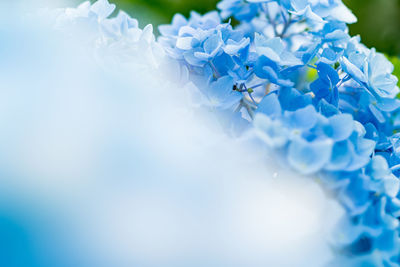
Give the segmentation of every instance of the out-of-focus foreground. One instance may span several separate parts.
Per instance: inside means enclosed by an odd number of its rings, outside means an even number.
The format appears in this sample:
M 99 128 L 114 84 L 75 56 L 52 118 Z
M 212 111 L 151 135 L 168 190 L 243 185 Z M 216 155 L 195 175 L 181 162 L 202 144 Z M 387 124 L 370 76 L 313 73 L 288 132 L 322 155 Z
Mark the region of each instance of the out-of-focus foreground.
M 137 67 L 128 64 L 132 59 L 115 55 L 111 47 L 100 54 L 105 58 L 96 58 L 93 47 L 85 45 L 93 31 L 63 29 L 59 32 L 53 30 L 46 19 L 52 17 L 45 11 L 37 16 L 32 8 L 28 17 L 20 15 L 21 9 L 0 8 L 0 123 L 2 130 L 0 134 L 0 266 L 13 267 L 51 267 L 200 266 L 294 266 L 319 266 L 331 258 L 327 244 L 330 230 L 342 211 L 325 196 L 320 188 L 309 179 L 293 179 L 295 174 L 286 172 L 272 163 L 272 159 L 255 148 L 243 148 L 241 142 L 230 140 L 214 125 L 212 114 L 195 114 L 183 103 L 186 96 L 183 88 L 167 82 L 159 71 L 152 71 L 151 62 L 145 60 Z M 145 33 L 149 39 L 151 27 Z

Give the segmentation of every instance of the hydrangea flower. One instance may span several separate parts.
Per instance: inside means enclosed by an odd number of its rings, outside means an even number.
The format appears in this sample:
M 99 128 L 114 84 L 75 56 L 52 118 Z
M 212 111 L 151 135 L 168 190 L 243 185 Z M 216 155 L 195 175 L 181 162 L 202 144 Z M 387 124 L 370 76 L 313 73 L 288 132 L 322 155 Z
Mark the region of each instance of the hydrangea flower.
M 224 128 L 233 129 L 240 134 L 248 130 L 289 167 L 318 181 L 346 210 L 342 224 L 332 239 L 331 244 L 337 257 L 332 266 L 400 266 L 400 140 L 398 119 L 400 108 L 398 81 L 392 74 L 393 66 L 383 55 L 362 45 L 359 37 L 350 37 L 347 25 L 357 20 L 348 8 L 339 0 L 223 0 L 217 5 L 221 12 L 213 11 L 203 15 L 193 12 L 188 19 L 179 14 L 175 15 L 170 25 L 163 25 L 159 28 L 161 35 L 156 42 L 150 25 L 139 30 L 137 21 L 122 12 L 115 18 L 108 18 L 116 7 L 104 0 L 92 4 L 86 2 L 77 8 L 63 10 L 57 19 L 58 25 L 82 24 L 93 28 L 94 36 L 90 37 L 96 49 L 104 48 L 113 49 L 111 55 L 119 55 L 118 65 L 122 62 L 137 62 L 140 57 L 143 63 L 158 66 L 166 59 L 173 68 L 174 77 L 196 96 L 195 108 L 211 109 L 219 118 Z M 234 27 L 226 20 L 232 16 L 240 24 Z M 134 51 L 148 51 L 144 57 Z M 101 49 L 100 57 L 105 58 L 107 54 Z M 169 59 L 163 58 L 164 52 Z
M 376 53 L 374 49 L 371 49 L 367 55 L 354 52 L 350 52 L 348 57 L 342 57 L 342 69 L 351 76 L 356 81 L 363 86 L 374 96 L 378 98 L 395 98 L 399 92 L 399 88 L 397 86 L 398 79 L 392 74 L 394 67 L 382 54 Z
M 314 106 L 310 104 L 294 111 L 284 111 L 281 106 L 279 100 L 279 96 L 275 94 L 269 94 L 259 105 L 259 109 L 254 121 L 257 133 L 264 140 L 270 140 L 266 142 L 272 146 L 276 146 L 286 151 L 288 163 L 299 172 L 303 174 L 311 174 L 316 172 L 325 170 L 332 171 L 338 170 L 351 171 L 359 169 L 365 166 L 369 161 L 374 148 L 375 142 L 365 138 L 365 131 L 362 125 L 354 121 L 351 115 L 347 114 L 338 114 L 327 117 L 317 112 Z M 279 142 L 271 142 L 278 138 L 282 141 Z M 278 129 L 275 125 L 279 125 Z
M 246 85 L 246 81 L 250 80 L 254 77 L 253 70 L 254 60 L 250 52 L 250 39 L 243 36 L 242 32 L 234 30 L 230 24 L 221 24 L 221 20 L 218 12 L 211 12 L 202 16 L 192 11 L 189 21 L 180 15 L 175 15 L 171 25 L 163 25 L 159 28 L 162 35 L 158 40 L 164 47 L 168 55 L 182 63 L 190 72 L 191 80 L 198 86 L 201 91 L 207 91 L 209 86 L 213 86 L 220 79 L 229 79 L 225 77 L 231 77 L 232 82 L 229 90 L 225 90 L 226 97 L 219 97 L 220 100 L 226 99 L 227 103 L 219 103 L 223 106 L 229 106 L 235 108 L 232 104 L 239 104 L 241 100 L 249 102 L 243 98 L 245 92 L 250 96 L 252 92 Z M 229 95 L 241 95 L 242 97 L 235 97 L 235 103 L 231 103 Z
M 346 23 L 354 23 L 356 19 L 340 0 L 246 0 L 223 0 L 217 5 L 221 12 L 221 19 L 215 12 L 207 14 L 203 17 L 196 15 L 187 20 L 180 16 L 174 18 L 172 25 L 159 28 L 162 34 L 160 40 L 169 54 L 188 68 L 191 79 L 198 86 L 208 88 L 200 90 L 206 96 L 215 95 L 219 99 L 226 99 L 226 104 L 233 105 L 230 110 L 253 122 L 254 130 L 260 140 L 299 173 L 316 177 L 321 183 L 348 211 L 344 219 L 347 223 L 338 238 L 331 240 L 342 265 L 358 262 L 377 262 L 385 266 L 396 266 L 400 264 L 399 209 L 399 181 L 400 165 L 398 136 L 392 134 L 399 127 L 392 118 L 398 113 L 399 107 L 397 80 L 392 74 L 394 68 L 383 55 L 361 44 L 358 37 L 350 37 Z M 226 85 L 242 95 L 236 94 L 236 102 L 231 100 L 235 94 L 228 88 L 224 91 L 213 84 L 220 79 L 228 80 L 232 81 Z M 220 20 L 232 17 L 240 22 L 236 29 Z M 214 103 L 213 108 L 226 109 L 227 105 Z M 192 78 L 199 75 L 206 79 Z M 229 42 L 235 46 L 228 49 Z
M 87 28 L 91 31 L 85 31 L 93 34 L 89 36 L 82 36 L 82 39 L 89 43 L 95 50 L 97 57 L 100 61 L 107 61 L 103 64 L 110 68 L 114 65 L 121 65 L 130 64 L 153 68 L 159 66 L 164 55 L 164 51 L 155 39 L 152 25 L 147 25 L 144 29 L 140 29 L 137 20 L 132 18 L 123 11 L 119 11 L 118 15 L 113 18 L 109 18 L 116 8 L 115 4 L 111 4 L 106 0 L 100 0 L 92 4 L 88 1 L 81 4 L 76 8 L 68 8 L 57 10 L 57 15 L 55 19 L 56 28 L 64 30 L 69 27 L 73 27 L 72 32 L 77 28 Z
M 257 14 L 259 11 L 259 5 L 256 3 L 249 3 L 245 0 L 226 0 L 219 2 L 217 6 L 221 11 L 221 16 L 224 20 L 232 16 L 236 19 L 240 21 L 244 21 L 253 19 Z

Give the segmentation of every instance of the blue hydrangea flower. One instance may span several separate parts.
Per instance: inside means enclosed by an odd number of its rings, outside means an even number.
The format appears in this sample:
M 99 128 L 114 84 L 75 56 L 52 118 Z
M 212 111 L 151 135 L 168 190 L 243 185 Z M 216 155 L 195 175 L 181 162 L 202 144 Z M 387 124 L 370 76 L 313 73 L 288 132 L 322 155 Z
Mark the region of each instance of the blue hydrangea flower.
M 264 140 L 279 140 L 277 147 L 287 146 L 283 149 L 287 150 L 289 163 L 295 169 L 301 173 L 308 174 L 323 170 L 332 171 L 342 170 L 351 171 L 359 169 L 367 165 L 375 146 L 375 141 L 364 138 L 366 133 L 362 125 L 354 121 L 350 115 L 346 114 L 338 114 L 328 117 L 326 117 L 316 111 L 313 105 L 308 105 L 293 111 L 284 111 L 276 94 L 270 94 L 265 97 L 259 106 L 258 113 L 255 119 L 255 125 L 258 134 Z M 272 141 L 267 141 L 267 144 L 276 147 Z M 286 135 L 282 138 L 278 135 Z
M 394 98 L 399 93 L 399 89 L 397 86 L 398 79 L 392 74 L 393 70 L 393 66 L 381 53 L 377 53 L 372 48 L 368 55 L 364 55 L 356 52 L 351 53 L 348 57 L 343 57 L 341 62 L 343 70 L 354 78 L 357 82 L 366 87 L 367 90 L 374 96 L 380 98 Z
M 219 2 L 217 6 L 221 11 L 221 16 L 224 20 L 232 16 L 236 19 L 240 21 L 248 21 L 252 19 L 258 14 L 259 10 L 259 5 L 251 3 L 247 3 L 246 0 L 224 0 L 220 2 Z
M 236 104 L 242 99 L 242 95 L 240 92 L 232 90 L 234 83 L 232 78 L 228 76 L 224 76 L 214 82 L 212 82 L 210 86 L 206 88 L 204 93 L 207 99 L 208 99 L 207 104 L 215 108 L 226 109 L 230 108 Z
M 91 45 L 98 61 L 109 69 L 123 65 L 128 65 L 141 66 L 144 71 L 148 69 L 157 68 L 161 65 L 164 58 L 164 49 L 156 41 L 153 31 L 152 25 L 148 25 L 142 29 L 139 28 L 137 20 L 132 18 L 126 13 L 120 10 L 116 17 L 110 17 L 116 7 L 114 4 L 110 4 L 107 0 L 99 0 L 92 4 L 88 0 L 75 8 L 60 9 L 55 19 L 55 28 L 66 30 L 71 29 L 71 34 L 76 33 L 76 29 L 85 28 L 89 34 L 86 34 L 80 38 L 84 42 Z
M 321 62 L 317 64 L 318 76 L 320 77 L 310 84 L 310 88 L 312 92 L 313 92 L 315 96 L 317 101 L 324 99 L 329 103 L 335 106 L 338 106 L 339 100 L 339 92 L 337 86 L 340 80 L 337 72 L 328 64 Z
M 343 207 L 346 211 L 341 224 L 331 241 L 336 257 L 331 266 L 400 266 L 400 106 L 398 80 L 393 74 L 393 65 L 381 54 L 364 46 L 359 37 L 350 37 L 347 24 L 355 22 L 356 18 L 341 0 L 223 0 L 218 5 L 220 12 L 214 11 L 201 15 L 193 11 L 188 19 L 179 14 L 175 15 L 170 25 L 159 26 L 160 36 L 156 41 L 151 24 L 140 30 L 137 21 L 121 11 L 116 17 L 109 18 L 116 7 L 105 0 L 100 0 L 92 4 L 88 1 L 75 8 L 63 9 L 56 14 L 55 27 L 85 27 L 90 29 L 90 36 L 82 36 L 82 41 L 92 45 L 96 58 L 109 68 L 116 64 L 139 64 L 145 72 L 148 67 L 168 69 L 165 79 L 176 81 L 191 93 L 194 108 L 210 109 L 226 131 L 234 136 L 242 134 L 246 130 L 257 135 L 258 141 L 263 143 L 291 168 L 318 181 Z M 232 16 L 240 24 L 234 27 L 226 20 Z
M 108 18 L 113 12 L 115 9 L 115 4 L 111 4 L 107 1 L 109 0 L 99 0 L 93 4 L 90 9 L 92 12 L 96 14 L 98 19 L 101 20 Z
M 209 99 L 203 105 L 224 113 L 229 112 L 252 123 L 252 129 L 260 139 L 292 168 L 301 174 L 314 176 L 342 205 L 347 211 L 341 231 L 332 241 L 340 265 L 375 263 L 384 266 L 396 266 L 400 264 L 399 233 L 400 198 L 399 191 L 400 159 L 398 136 L 400 102 L 396 97 L 399 92 L 396 78 L 392 75 L 393 67 L 383 55 L 362 45 L 359 37 L 350 37 L 347 24 L 356 22 L 355 15 L 339 0 L 223 0 L 218 5 L 220 16 L 214 12 L 201 16 L 194 12 L 188 20 L 177 14 L 170 25 L 160 27 L 161 36 L 159 40 L 168 54 L 188 69 L 190 79 L 199 88 L 204 99 Z M 220 20 L 234 17 L 239 23 L 236 28 Z

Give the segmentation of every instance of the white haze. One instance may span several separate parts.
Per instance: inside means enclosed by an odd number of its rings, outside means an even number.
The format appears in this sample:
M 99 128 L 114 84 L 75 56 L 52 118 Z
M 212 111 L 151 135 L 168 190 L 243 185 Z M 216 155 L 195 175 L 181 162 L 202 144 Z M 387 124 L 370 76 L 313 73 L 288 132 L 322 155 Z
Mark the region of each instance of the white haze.
M 300 177 L 276 163 L 272 153 L 246 139 L 231 139 L 218 127 L 212 112 L 200 114 L 189 107 L 187 88 L 167 80 L 168 75 L 158 71 L 132 67 L 118 71 L 105 68 L 92 55 L 92 50 L 84 45 L 78 38 L 55 33 L 48 24 L 34 18 L 35 11 L 26 19 L 19 19 L 19 13 L 9 7 L 0 21 L 0 222 L 4 218 L 16 225 L 26 237 L 26 249 L 16 249 L 15 254 L 26 259 L 30 266 L 83 266 L 87 267 L 174 266 L 322 266 L 331 256 L 327 241 L 330 231 L 342 212 L 336 203 L 325 197 L 321 189 L 309 177 Z M 15 266 L 5 258 L 8 267 Z

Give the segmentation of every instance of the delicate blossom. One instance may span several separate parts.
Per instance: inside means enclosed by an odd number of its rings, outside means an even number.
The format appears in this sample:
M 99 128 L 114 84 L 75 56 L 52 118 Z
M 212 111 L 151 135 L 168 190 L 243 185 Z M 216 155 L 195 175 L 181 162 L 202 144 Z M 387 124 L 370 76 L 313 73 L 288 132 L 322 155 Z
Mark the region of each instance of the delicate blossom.
M 170 79 L 179 80 L 192 96 L 194 108 L 211 109 L 223 126 L 239 135 L 246 132 L 254 135 L 291 168 L 318 181 L 347 211 L 331 242 L 336 256 L 333 266 L 400 266 L 400 131 L 399 126 L 400 106 L 398 80 L 393 74 L 393 65 L 381 54 L 364 46 L 358 37 L 350 37 L 347 24 L 356 22 L 355 15 L 339 0 L 223 0 L 217 5 L 220 12 L 212 11 L 203 15 L 193 12 L 186 18 L 179 14 L 174 16 L 171 24 L 159 26 L 160 36 L 156 41 L 151 26 L 140 29 L 136 20 L 121 11 L 115 18 L 108 18 L 116 7 L 105 0 L 100 0 L 93 4 L 86 2 L 74 9 L 67 8 L 58 13 L 55 26 L 82 25 L 92 28 L 93 36 L 88 37 L 100 59 L 117 60 L 116 64 L 142 64 L 148 66 L 158 67 L 168 61 L 172 70 Z M 232 26 L 230 17 L 239 22 L 237 26 Z

